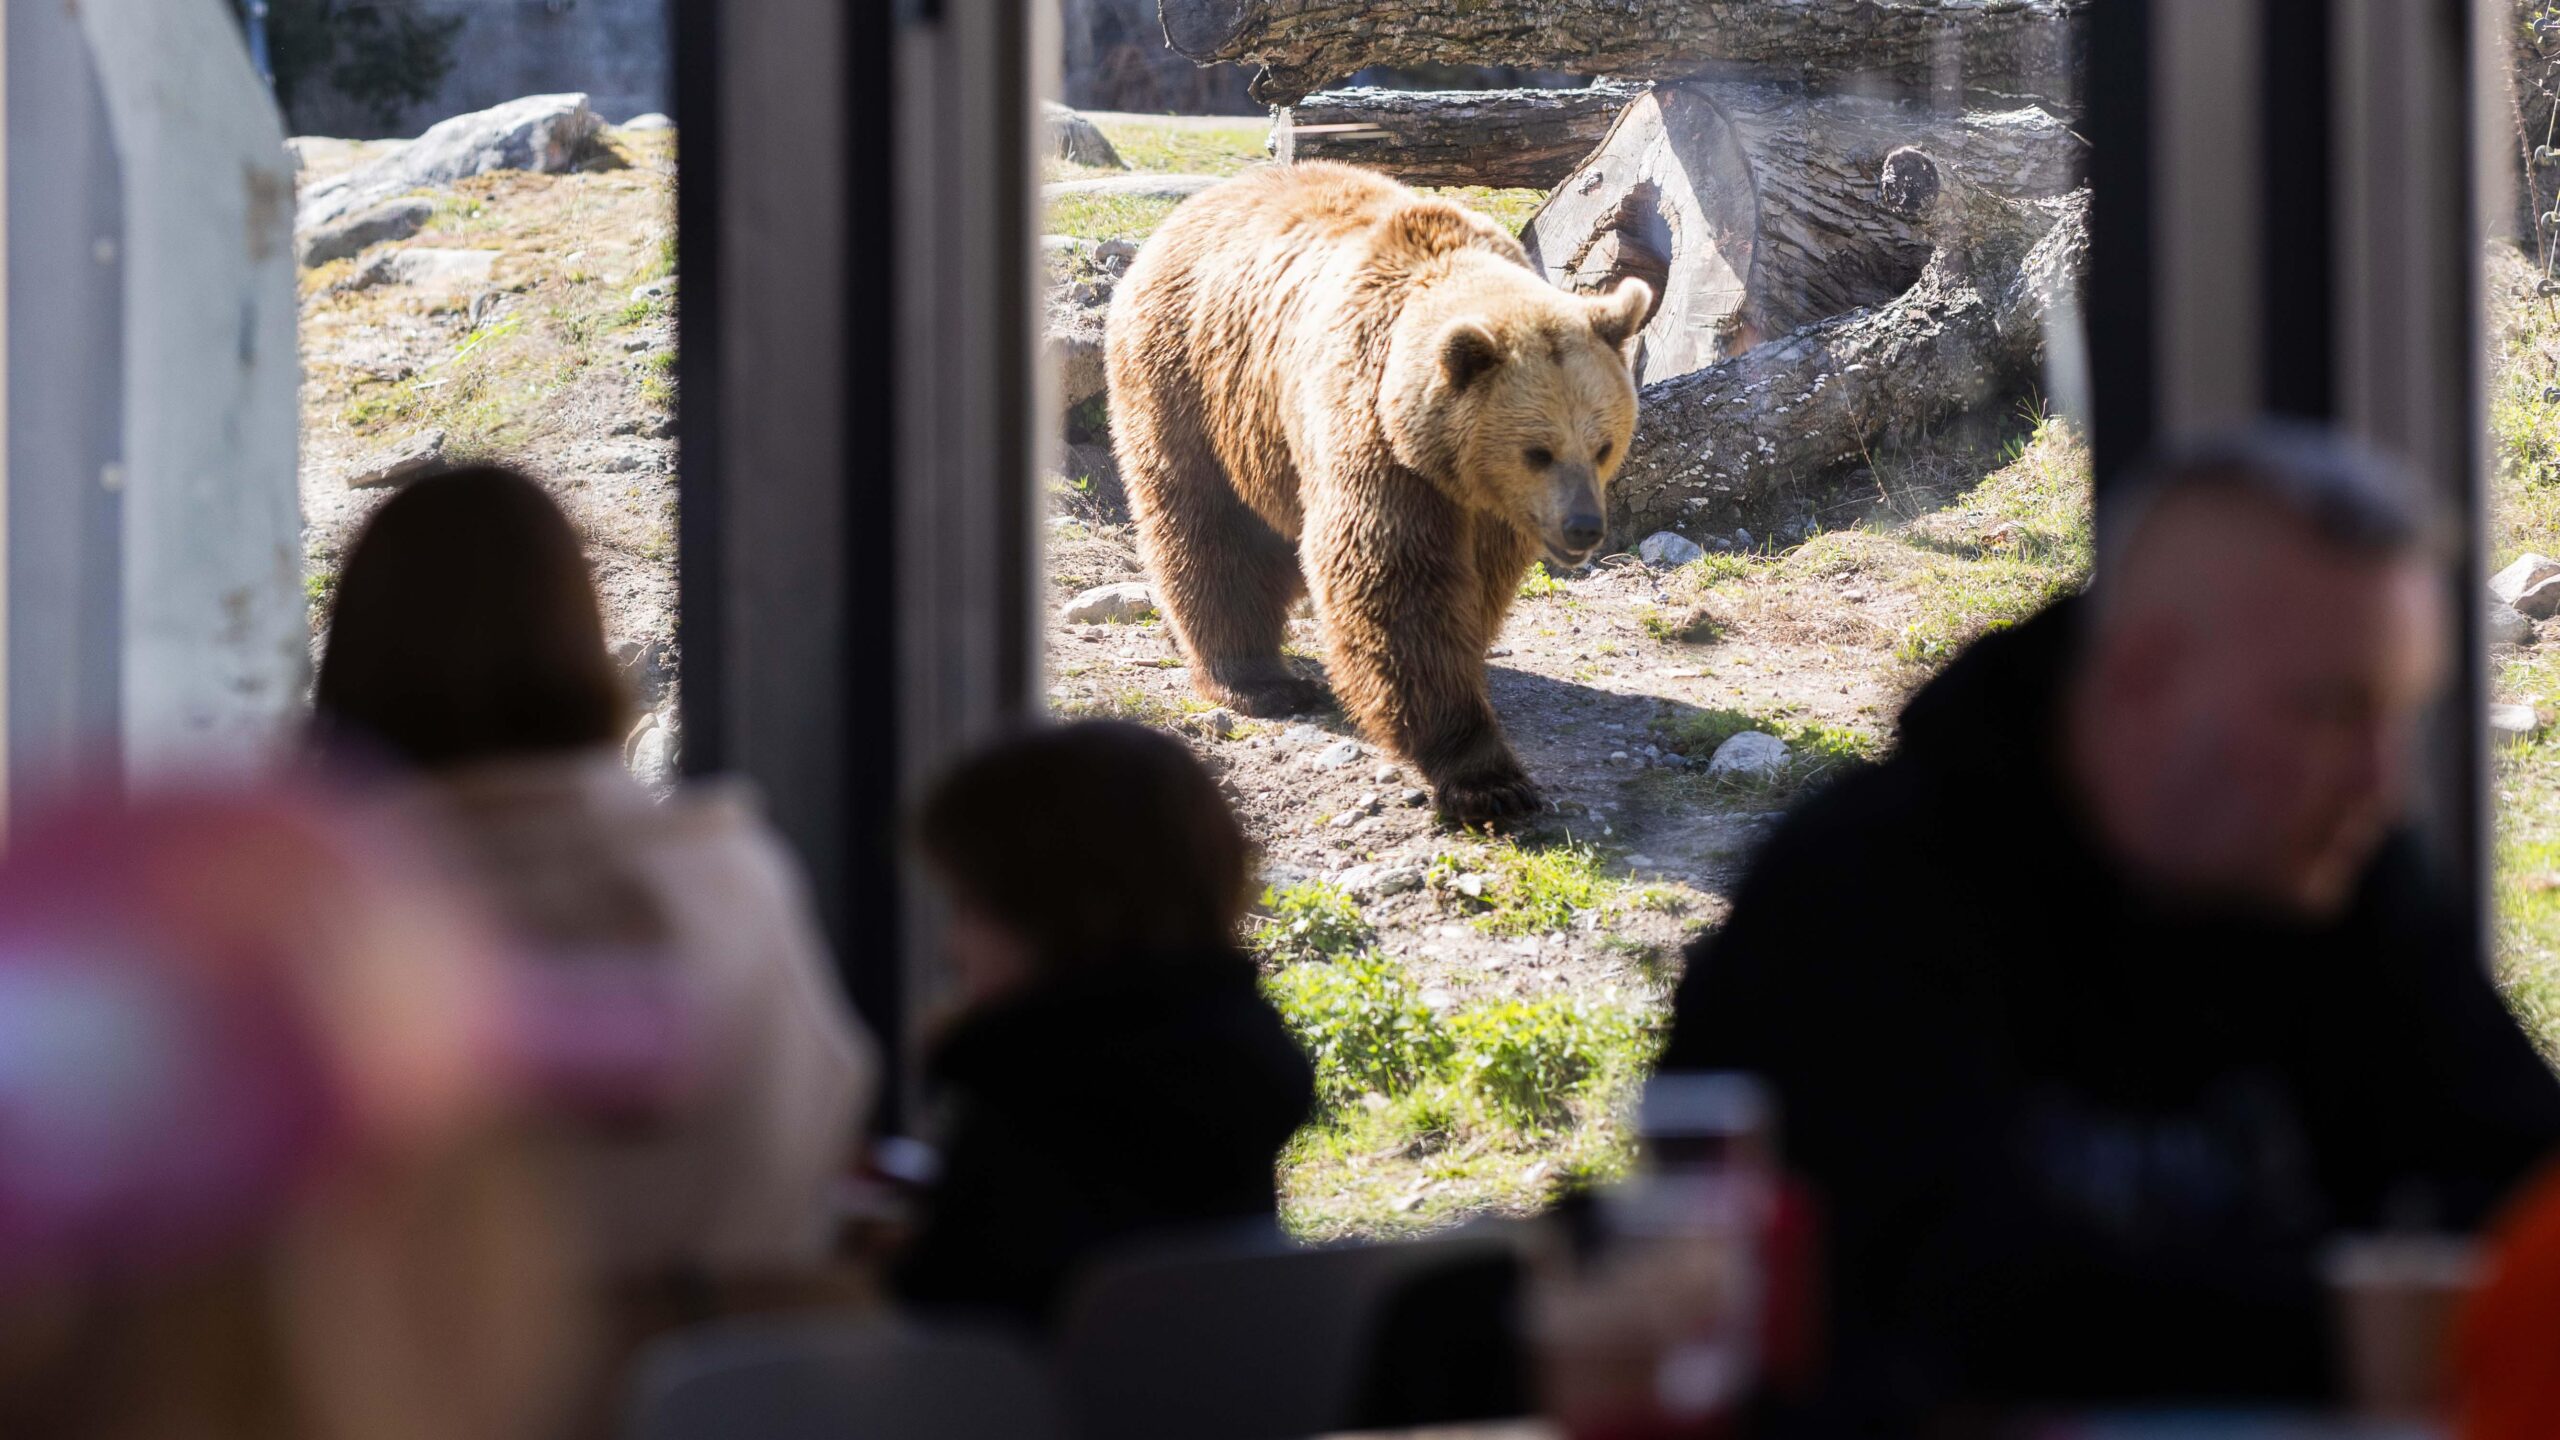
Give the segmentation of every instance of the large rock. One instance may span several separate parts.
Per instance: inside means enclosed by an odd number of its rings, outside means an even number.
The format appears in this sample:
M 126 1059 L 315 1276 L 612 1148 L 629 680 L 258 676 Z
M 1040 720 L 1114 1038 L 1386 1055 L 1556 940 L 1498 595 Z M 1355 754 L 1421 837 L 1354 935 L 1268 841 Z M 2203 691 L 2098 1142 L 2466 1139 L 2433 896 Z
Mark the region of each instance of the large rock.
M 350 290 L 362 290 L 384 285 L 400 285 L 447 293 L 485 285 L 491 280 L 500 251 L 419 247 L 383 252 L 366 263 L 343 287 Z
M 2487 609 L 2485 620 L 2486 633 L 2492 645 L 2523 646 L 2533 643 L 2536 633 L 2533 620 L 2513 607 L 2502 603 L 2492 603 Z
M 2524 593 L 2537 586 L 2560 578 L 2560 561 L 2528 552 L 2516 557 L 2516 562 L 2488 578 L 2488 594 L 2494 594 L 2506 603 L 2532 615 L 2532 610 L 2524 610 Z
M 296 243 L 299 261 L 307 269 L 360 254 L 372 245 L 408 239 L 422 229 L 435 214 L 435 202 L 423 196 L 411 196 L 379 204 L 303 234 Z
M 344 483 L 350 490 L 401 485 L 435 469 L 441 464 L 447 437 L 443 430 L 427 430 L 396 444 L 370 458 L 362 468 L 348 475 Z
M 1092 588 L 1077 595 L 1065 607 L 1062 618 L 1069 623 L 1134 623 L 1153 618 L 1158 611 L 1151 590 L 1141 582 L 1124 582 Z
M 1730 737 L 1717 748 L 1708 766 L 1709 775 L 1754 780 L 1773 780 L 1783 775 L 1791 759 L 1789 747 L 1776 736 L 1764 732 L 1746 731 Z
M 558 173 L 571 169 L 602 126 L 584 93 L 529 97 L 439 123 L 402 150 L 310 188 L 301 198 L 296 217 L 296 232 L 313 231 L 371 206 L 415 190 L 445 187 L 470 176 L 504 170 Z
M 1647 537 L 1638 544 L 1638 557 L 1649 567 L 1660 569 L 1675 569 L 1703 558 L 1705 552 L 1703 547 L 1672 531 L 1659 531 Z
M 2502 744 L 2522 744 L 2537 738 L 2543 727 L 2539 714 L 2529 705 L 2500 703 L 2489 706 L 2488 721 L 2492 736 Z
M 1106 135 L 1088 118 L 1064 105 L 1043 101 L 1043 119 L 1053 155 L 1063 161 L 1092 168 L 1121 169 L 1128 168 Z

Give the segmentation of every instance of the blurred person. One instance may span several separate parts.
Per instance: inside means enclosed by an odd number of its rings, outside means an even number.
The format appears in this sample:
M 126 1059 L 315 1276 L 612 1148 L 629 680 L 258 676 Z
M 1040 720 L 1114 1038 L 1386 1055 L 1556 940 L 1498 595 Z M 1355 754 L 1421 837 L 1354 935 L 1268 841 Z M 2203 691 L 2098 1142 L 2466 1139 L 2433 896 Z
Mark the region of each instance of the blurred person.
M 946 945 L 956 1009 L 926 1061 L 942 1162 L 917 1235 L 893 1273 L 899 1294 L 915 1305 L 1045 1323 L 1079 1264 L 1114 1243 L 1200 1223 L 1277 1219 L 1277 1158 L 1313 1107 L 1312 1067 L 1258 987 L 1257 969 L 1237 940 L 1254 871 L 1249 843 L 1214 781 L 1180 740 L 1131 723 L 1084 722 L 1029 732 L 962 762 L 924 800 L 916 834 L 925 867 L 951 903 Z
M 2410 476 L 2320 430 L 2271 423 L 2168 458 L 2108 503 L 2094 587 L 1972 647 L 1909 702 L 1891 758 L 1815 797 L 1787 819 L 1748 870 L 1726 925 L 1692 949 L 1663 1066 L 1759 1072 L 1778 1090 L 1784 1150 L 1828 1202 L 1836 1399 L 1877 1419 L 1959 1403 L 2325 1396 L 2334 1385 L 2315 1250 L 2331 1232 L 2384 1225 L 2469 1226 L 2560 1136 L 2560 1089 L 2499 1002 L 2460 902 L 2406 823 L 2416 733 L 2452 664 L 2450 595 L 2432 515 Z
M 699 1310 L 716 1290 L 809 1274 L 829 1257 L 833 1188 L 848 1168 L 873 1091 L 873 1047 L 840 994 L 797 867 L 741 786 L 695 782 L 660 800 L 626 770 L 619 749 L 629 706 L 606 646 L 596 592 L 571 523 L 533 480 L 486 465 L 424 476 L 380 506 L 352 547 L 340 575 L 314 701 L 321 750 L 419 777 L 418 799 L 527 952 L 528 978 L 555 990 L 556 1045 L 584 1043 L 591 1075 L 618 1054 L 624 1072 L 604 1096 L 558 1092 L 553 1109 L 603 1265 L 638 1309 Z M 654 1028 L 665 1066 L 653 1091 L 648 1079 Z
M 396 846 L 297 802 L 210 795 L 68 811 L 17 830 L 0 873 L 0 1434 L 62 1440 L 524 1440 L 554 1434 L 585 1365 L 588 1328 L 575 1237 L 512 1125 L 507 1002 L 485 933 Z

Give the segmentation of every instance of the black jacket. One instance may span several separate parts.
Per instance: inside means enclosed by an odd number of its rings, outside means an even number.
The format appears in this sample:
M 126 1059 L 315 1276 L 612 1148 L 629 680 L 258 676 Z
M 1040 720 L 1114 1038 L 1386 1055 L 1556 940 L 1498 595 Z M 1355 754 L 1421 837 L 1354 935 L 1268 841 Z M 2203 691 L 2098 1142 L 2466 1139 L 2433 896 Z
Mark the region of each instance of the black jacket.
M 2125 888 L 2058 795 L 2058 696 L 2076 637 L 2073 601 L 1977 645 L 1912 700 L 1894 757 L 1817 795 L 1778 829 L 1739 889 L 1728 924 L 1694 949 L 1678 997 L 1666 1068 L 1752 1070 L 1773 1079 L 1788 1158 L 1815 1186 L 1828 1210 L 1835 1394 L 1877 1419 L 1958 1403 L 2319 1395 L 2331 1387 L 2316 1251 L 2324 1235 L 2394 1221 L 2470 1225 L 2560 1134 L 2560 1088 L 2502 1007 L 2460 920 L 2404 835 L 2389 842 L 2341 923 L 2312 928 L 2167 912 Z
M 1112 1244 L 1198 1223 L 1277 1216 L 1276 1161 L 1314 1103 L 1310 1064 L 1257 986 L 1253 964 L 1236 953 L 1215 952 L 1093 966 L 1044 983 L 962 1020 L 929 1058 L 927 1081 L 940 1118 L 944 1168 L 927 1199 L 922 1230 L 893 1275 L 897 1290 L 912 1304 L 1045 1323 L 1078 1265 Z

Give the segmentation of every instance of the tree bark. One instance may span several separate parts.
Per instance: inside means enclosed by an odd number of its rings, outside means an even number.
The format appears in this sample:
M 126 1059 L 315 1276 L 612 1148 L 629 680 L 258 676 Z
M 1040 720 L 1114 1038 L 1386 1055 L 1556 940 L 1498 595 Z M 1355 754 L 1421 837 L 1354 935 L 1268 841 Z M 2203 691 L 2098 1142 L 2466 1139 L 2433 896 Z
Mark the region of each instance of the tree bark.
M 1644 92 L 1640 85 L 1606 83 L 1576 90 L 1400 91 L 1366 87 L 1318 92 L 1275 110 L 1269 152 L 1279 161 L 1326 159 L 1364 165 L 1413 185 L 1550 189 L 1564 179 L 1601 142 L 1622 109 Z
M 1612 487 L 1612 510 L 1620 539 L 1664 528 L 1692 532 L 1756 513 L 1806 481 L 1896 435 L 1915 435 L 1939 419 L 2010 391 L 2032 377 L 2042 359 L 2048 313 L 2078 282 L 2087 251 L 2086 191 L 2051 200 L 2014 201 L 1983 191 L 1914 150 L 1889 156 L 1882 187 L 1888 202 L 1910 211 L 1933 250 L 1916 283 L 1895 299 L 1801 328 L 1714 366 L 1644 387 L 1636 443 Z
M 1661 86 L 1627 106 L 1598 147 L 1552 193 L 1521 237 L 1534 265 L 1563 288 L 1599 292 L 1632 274 L 1654 286 L 1658 299 L 1638 359 L 1639 382 L 1656 383 L 1728 359 L 1763 341 L 1841 313 L 1882 303 L 1911 288 L 1932 250 L 1919 221 L 1886 203 L 1876 184 L 1888 153 L 1914 145 L 1971 189 L 2013 199 L 2048 199 L 2078 187 L 2085 169 L 2086 145 L 2042 109 L 1938 116 L 1921 107 L 1859 96 L 1813 96 L 1797 88 L 1721 82 Z
M 2079 70 L 2077 19 L 2090 0 L 1524 0 L 1161 0 L 1160 13 L 1170 47 L 1200 64 L 1238 62 L 1262 66 L 1251 93 L 1266 103 L 1287 104 L 1369 66 L 1451 61 L 1532 67 L 1625 79 L 1676 80 L 1731 66 L 1770 67 L 1810 82 L 1871 93 L 1930 94 L 1995 93 L 2068 104 Z

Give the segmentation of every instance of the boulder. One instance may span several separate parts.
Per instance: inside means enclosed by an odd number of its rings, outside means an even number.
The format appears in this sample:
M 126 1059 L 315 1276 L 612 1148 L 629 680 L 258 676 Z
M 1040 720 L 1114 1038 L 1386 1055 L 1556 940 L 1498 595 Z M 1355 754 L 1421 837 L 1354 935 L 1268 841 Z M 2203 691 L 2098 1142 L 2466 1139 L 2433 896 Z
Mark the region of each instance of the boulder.
M 496 251 L 413 247 L 382 252 L 366 263 L 341 288 L 349 290 L 365 290 L 384 285 L 406 285 L 434 291 L 460 291 L 488 284 L 501 253 Z
M 312 269 L 342 258 L 354 257 L 375 244 L 408 239 L 422 229 L 435 213 L 435 202 L 421 195 L 385 202 L 303 234 L 296 244 L 301 266 Z
M 2540 735 L 2543 727 L 2538 713 L 2530 706 L 2518 704 L 2494 704 L 2489 707 L 2488 721 L 2492 737 L 2502 744 L 2522 744 Z
M 1764 732 L 1746 731 L 1730 737 L 1717 748 L 1708 766 L 1708 773 L 1712 776 L 1757 780 L 1774 780 L 1783 774 L 1792 758 L 1789 747 L 1776 736 Z
M 345 483 L 349 490 L 401 485 L 435 468 L 441 463 L 447 437 L 443 430 L 426 430 L 380 452 L 369 460 L 364 468 L 348 476 Z
M 296 233 L 316 230 L 378 203 L 418 190 L 444 187 L 471 176 L 503 170 L 557 173 L 571 169 L 602 126 L 583 93 L 529 97 L 444 121 L 398 151 L 312 187 L 301 196 L 295 222 Z
M 2512 606 L 2501 603 L 2491 603 L 2485 615 L 2485 631 L 2490 642 L 2497 645 L 2520 646 L 2532 644 L 2536 634 L 2533 620 Z
M 1703 547 L 1673 532 L 1659 531 L 1643 539 L 1637 547 L 1638 556 L 1649 567 L 1660 569 L 1675 569 L 1702 559 L 1705 553 Z
M 1042 106 L 1044 123 L 1052 154 L 1060 160 L 1087 167 L 1124 170 L 1128 168 L 1108 138 L 1092 121 L 1073 109 L 1053 101 L 1043 101 Z
M 2560 562 L 2532 553 L 2526 553 L 2489 580 L 2489 590 L 2496 599 L 2534 618 L 2547 618 L 2556 604 L 2560 606 L 2560 592 L 2544 592 L 2544 608 L 2538 612 L 2525 603 L 2525 597 L 2560 577 Z
M 1134 623 L 1154 618 L 1157 608 L 1151 590 L 1141 582 L 1122 582 L 1097 587 L 1084 591 L 1069 601 L 1063 612 L 1063 619 L 1070 623 L 1098 624 L 1105 623 Z

